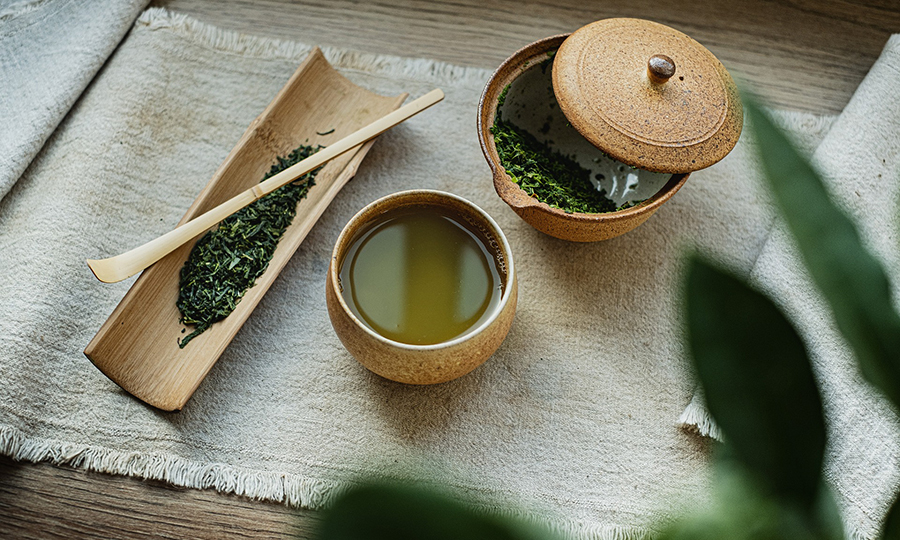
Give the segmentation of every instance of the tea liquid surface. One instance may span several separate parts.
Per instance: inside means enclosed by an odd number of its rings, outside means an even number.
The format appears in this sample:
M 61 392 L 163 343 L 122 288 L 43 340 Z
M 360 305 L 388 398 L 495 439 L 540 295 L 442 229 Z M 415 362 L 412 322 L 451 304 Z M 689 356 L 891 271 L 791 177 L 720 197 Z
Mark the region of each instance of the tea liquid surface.
M 488 249 L 488 242 L 459 216 L 442 208 L 427 206 L 396 209 L 387 213 L 377 222 L 353 240 L 340 269 L 341 293 L 353 313 L 377 333 L 391 340 L 414 345 L 427 345 L 448 341 L 474 328 L 493 313 L 502 295 L 502 282 L 496 255 Z

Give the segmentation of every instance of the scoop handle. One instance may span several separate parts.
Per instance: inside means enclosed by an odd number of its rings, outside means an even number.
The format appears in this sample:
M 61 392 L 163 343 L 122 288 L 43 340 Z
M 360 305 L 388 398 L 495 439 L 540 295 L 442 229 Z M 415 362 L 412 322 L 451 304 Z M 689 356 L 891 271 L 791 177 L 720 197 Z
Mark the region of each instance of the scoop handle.
M 375 137 L 442 100 L 445 95 L 440 89 L 436 89 L 362 128 L 279 173 L 226 201 L 205 213 L 161 236 L 129 251 L 113 257 L 97 260 L 87 259 L 88 267 L 101 282 L 110 283 L 121 281 L 138 273 L 215 225 L 238 210 L 348 151 Z

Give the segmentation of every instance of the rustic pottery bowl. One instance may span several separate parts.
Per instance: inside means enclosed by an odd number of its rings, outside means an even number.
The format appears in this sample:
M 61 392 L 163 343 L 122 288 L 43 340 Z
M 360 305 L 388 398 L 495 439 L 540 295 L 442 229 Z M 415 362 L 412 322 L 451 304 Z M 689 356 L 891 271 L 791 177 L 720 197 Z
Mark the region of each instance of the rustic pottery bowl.
M 331 322 L 340 340 L 352 355 L 365 367 L 382 377 L 407 384 L 434 384 L 452 380 L 468 373 L 480 365 L 496 351 L 509 331 L 515 313 L 517 301 L 517 281 L 513 259 L 507 239 L 491 217 L 475 205 L 459 197 L 446 192 L 427 190 L 413 190 L 400 192 L 378 199 L 361 210 L 345 226 L 338 239 L 334 248 L 326 282 L 326 299 Z M 355 238 L 384 213 L 399 208 L 412 206 L 438 207 L 450 210 L 462 216 L 482 232 L 502 259 L 505 273 L 501 271 L 502 294 L 498 304 L 488 318 L 462 335 L 448 341 L 430 345 L 413 345 L 391 340 L 377 333 L 359 319 L 352 311 L 341 294 L 340 269 L 346 255 Z
M 500 97 L 504 94 L 504 107 L 509 107 L 512 99 L 520 100 L 519 109 L 535 127 L 527 130 L 537 136 L 538 132 L 550 135 L 564 154 L 575 153 L 584 167 L 591 168 L 590 163 L 610 159 L 597 149 L 566 122 L 555 102 L 550 81 L 549 63 L 569 34 L 563 34 L 542 39 L 520 49 L 501 64 L 488 81 L 480 99 L 477 125 L 480 144 L 485 157 L 493 172 L 493 181 L 496 192 L 521 218 L 540 231 L 560 239 L 582 242 L 589 242 L 609 239 L 630 231 L 645 221 L 683 186 L 689 174 L 660 174 L 648 182 L 641 180 L 641 193 L 638 198 L 643 201 L 625 209 L 601 214 L 571 213 L 550 206 L 527 194 L 509 177 L 501 164 L 491 130 L 498 112 Z M 621 163 L 618 167 L 624 177 L 632 170 Z

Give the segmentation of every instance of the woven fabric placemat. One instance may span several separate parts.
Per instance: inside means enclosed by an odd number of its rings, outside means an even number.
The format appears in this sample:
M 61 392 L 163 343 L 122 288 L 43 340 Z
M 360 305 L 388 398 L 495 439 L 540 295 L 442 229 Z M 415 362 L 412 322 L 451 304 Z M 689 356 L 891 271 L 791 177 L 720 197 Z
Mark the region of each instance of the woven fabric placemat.
M 112 0 L 102 3 L 89 0 L 44 0 L 0 3 L 0 127 L 0 199 L 4 196 L 19 177 L 128 31 L 149 0 Z
M 682 354 L 678 306 L 682 254 L 693 245 L 748 273 L 769 232 L 774 215 L 745 140 L 722 162 L 697 174 L 644 225 L 620 238 L 593 244 L 574 244 L 544 236 L 519 219 L 496 195 L 475 132 L 476 105 L 489 71 L 424 61 L 326 49 L 326 57 L 355 83 L 381 94 L 418 96 L 438 85 L 447 100 L 380 137 L 354 179 L 335 200 L 186 407 L 176 414 L 156 411 L 126 394 L 91 365 L 81 352 L 131 284 L 101 285 L 90 273 L 84 258 L 118 254 L 171 229 L 255 116 L 266 106 L 310 49 L 309 45 L 232 34 L 156 8 L 144 15 L 0 206 L 0 428 L 0 451 L 17 459 L 53 462 L 317 508 L 362 474 L 426 478 L 477 498 L 487 508 L 511 508 L 581 538 L 640 538 L 685 506 L 705 503 L 709 485 L 709 442 L 677 428 L 675 420 L 690 400 L 694 388 Z M 330 327 L 324 300 L 324 280 L 332 247 L 342 226 L 357 210 L 382 195 L 409 188 L 441 189 L 465 197 L 492 215 L 509 238 L 519 272 L 520 304 L 511 332 L 499 351 L 485 364 L 461 379 L 432 387 L 411 387 L 387 381 L 365 370 L 344 349 Z M 814 148 L 834 119 L 784 113 L 778 117 L 808 148 Z

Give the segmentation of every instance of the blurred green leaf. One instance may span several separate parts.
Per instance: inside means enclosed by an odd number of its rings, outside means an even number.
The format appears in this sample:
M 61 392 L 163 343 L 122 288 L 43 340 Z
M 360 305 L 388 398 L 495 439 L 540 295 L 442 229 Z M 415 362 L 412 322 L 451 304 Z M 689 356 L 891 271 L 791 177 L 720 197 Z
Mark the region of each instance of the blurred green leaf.
M 900 496 L 897 497 L 888 513 L 886 520 L 880 539 L 883 540 L 900 540 Z
M 686 304 L 689 345 L 709 409 L 727 439 L 729 451 L 760 484 L 760 488 L 808 516 L 814 516 L 826 439 L 825 425 L 820 397 L 803 343 L 789 322 L 770 300 L 738 279 L 694 256 L 689 263 Z
M 863 375 L 900 407 L 900 318 L 892 306 L 889 279 L 879 262 L 864 248 L 855 224 L 831 201 L 820 176 L 795 149 L 792 144 L 751 99 L 745 99 L 745 105 L 768 181 L 812 277 L 830 305 L 840 330 L 855 352 Z
M 815 523 L 818 529 L 818 533 L 821 540 L 831 539 L 836 540 L 842 540 L 845 538 L 843 521 L 832 488 L 827 484 L 823 483 L 816 509 Z
M 430 489 L 401 485 L 371 483 L 352 490 L 340 497 L 329 510 L 324 513 L 317 536 L 319 540 L 546 540 L 554 538 L 548 531 L 512 520 L 476 511 L 454 499 Z
M 843 531 L 839 518 L 835 523 L 836 514 L 826 516 L 824 520 L 811 519 L 793 507 L 781 504 L 780 500 L 765 496 L 759 491 L 757 482 L 749 478 L 745 467 L 727 459 L 717 459 L 715 471 L 714 497 L 711 506 L 703 513 L 694 515 L 670 525 L 657 540 L 843 540 Z M 820 506 L 827 507 L 826 514 L 837 511 L 829 489 L 820 489 L 821 499 Z

